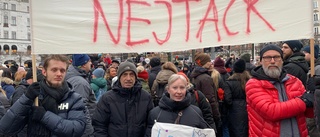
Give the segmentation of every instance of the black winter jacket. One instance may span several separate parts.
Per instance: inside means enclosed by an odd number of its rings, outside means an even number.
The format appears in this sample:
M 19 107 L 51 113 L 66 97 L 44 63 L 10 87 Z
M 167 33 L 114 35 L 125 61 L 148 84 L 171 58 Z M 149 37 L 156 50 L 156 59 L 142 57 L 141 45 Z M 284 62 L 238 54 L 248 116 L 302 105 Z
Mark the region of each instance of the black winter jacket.
M 217 99 L 216 92 L 217 92 L 212 79 L 208 72 L 208 70 L 202 67 L 196 66 L 191 74 L 192 79 L 192 83 L 194 84 L 196 89 L 203 92 L 203 93 L 206 97 L 208 100 L 210 104 L 215 122 L 221 121 L 220 113 L 219 111 L 219 107 Z
M 78 137 L 82 135 L 84 131 L 86 124 L 85 119 L 86 121 L 85 114 L 85 105 L 80 95 L 76 93 L 68 91 L 64 96 L 59 106 L 63 106 L 58 109 L 58 114 L 54 114 L 53 112 L 47 111 L 41 120 L 41 123 L 45 126 L 50 130 L 53 137 L 59 136 L 74 137 Z M 0 133 L 7 135 L 13 135 L 19 132 L 28 122 L 29 117 L 33 111 L 30 111 L 33 105 L 33 100 L 31 100 L 24 95 L 22 95 L 17 102 L 14 103 L 14 104 L 3 117 L 0 122 Z M 28 126 L 28 128 L 32 128 L 32 126 Z M 40 95 L 39 98 L 40 100 Z
M 97 107 L 93 115 L 92 120 L 94 128 L 94 136 L 97 137 L 141 137 L 145 134 L 147 119 L 149 112 L 153 107 L 153 105 L 150 94 L 146 91 L 143 90 L 141 85 L 139 81 L 136 81 L 134 87 L 129 90 L 127 89 L 123 89 L 120 84 L 118 79 L 111 90 L 102 95 L 97 105 Z
M 299 53 L 295 53 L 286 60 L 285 60 L 283 64 L 283 68 L 285 69 L 287 73 L 292 75 L 300 79 L 305 87 L 306 87 L 307 78 L 307 74 L 309 70 L 309 68 L 308 64 L 305 59 L 303 53 L 297 52 Z
M 178 102 L 174 101 L 169 98 L 169 93 L 166 92 L 161 99 L 158 107 L 156 107 L 150 111 L 150 114 L 148 118 L 148 125 L 146 133 L 146 137 L 150 137 L 151 135 L 151 129 L 155 122 L 156 119 L 157 122 L 170 123 L 175 124 L 176 119 L 177 119 L 179 111 L 180 112 L 182 112 L 182 116 L 180 118 L 179 123 L 176 123 L 177 124 L 185 125 L 193 127 L 202 128 L 209 128 L 202 116 L 202 114 L 201 110 L 197 107 L 193 105 L 191 105 L 190 99 L 191 97 L 189 92 L 187 92 L 186 96 L 183 100 Z
M 223 102 L 227 105 L 228 111 L 227 120 L 228 118 L 229 127 L 228 125 L 230 137 L 248 137 L 248 116 L 247 109 L 246 104 L 247 106 L 246 99 L 246 95 L 245 90 L 241 88 L 241 84 L 239 80 L 231 79 L 230 79 L 226 81 L 225 88 L 224 87 L 225 98 L 224 96 L 225 102 Z
M 161 66 L 160 65 L 152 68 L 151 68 L 149 72 L 148 73 L 149 75 L 148 82 L 150 90 L 150 92 L 153 85 L 154 80 L 155 80 L 157 75 L 161 70 Z

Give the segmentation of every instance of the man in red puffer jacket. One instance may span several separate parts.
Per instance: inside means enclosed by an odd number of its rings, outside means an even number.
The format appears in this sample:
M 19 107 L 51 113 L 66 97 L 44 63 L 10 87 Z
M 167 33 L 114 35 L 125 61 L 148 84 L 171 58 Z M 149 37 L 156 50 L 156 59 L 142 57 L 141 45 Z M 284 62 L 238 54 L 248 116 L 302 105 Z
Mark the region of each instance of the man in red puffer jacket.
M 275 45 L 266 45 L 260 52 L 260 60 L 262 65 L 252 70 L 252 74 L 253 78 L 248 81 L 246 85 L 246 96 L 249 121 L 249 136 L 256 137 L 256 136 L 281 137 L 306 137 L 308 134 L 306 123 L 306 117 L 313 117 L 313 93 L 306 92 L 302 83 L 298 78 L 286 73 L 283 68 L 283 53 L 279 47 Z

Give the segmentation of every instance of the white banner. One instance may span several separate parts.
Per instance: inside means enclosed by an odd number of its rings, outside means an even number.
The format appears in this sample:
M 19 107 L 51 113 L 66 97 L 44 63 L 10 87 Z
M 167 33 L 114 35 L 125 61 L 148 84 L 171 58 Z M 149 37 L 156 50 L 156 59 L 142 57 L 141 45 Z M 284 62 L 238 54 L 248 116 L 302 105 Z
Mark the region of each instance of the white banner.
M 300 0 L 31 0 L 32 26 L 33 54 L 60 54 L 83 53 L 114 53 L 178 51 L 192 49 L 225 45 L 234 45 L 250 43 L 257 43 L 279 41 L 293 39 L 306 39 L 313 38 L 313 10 L 312 1 Z
M 183 125 L 166 123 L 156 122 L 152 128 L 151 137 L 214 137 L 216 136 L 214 130 L 212 129 L 201 129 Z

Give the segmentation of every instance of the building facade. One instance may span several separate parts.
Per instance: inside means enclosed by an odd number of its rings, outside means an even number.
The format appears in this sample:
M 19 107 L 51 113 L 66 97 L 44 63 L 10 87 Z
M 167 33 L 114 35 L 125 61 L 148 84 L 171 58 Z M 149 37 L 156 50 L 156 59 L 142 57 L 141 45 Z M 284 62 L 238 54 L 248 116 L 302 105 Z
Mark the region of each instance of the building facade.
M 18 64 L 23 66 L 25 61 L 31 59 L 31 34 L 30 13 L 29 15 L 30 5 L 29 0 L 0 0 L 0 56 L 0 60 L 2 64 L 7 60 L 14 60 Z

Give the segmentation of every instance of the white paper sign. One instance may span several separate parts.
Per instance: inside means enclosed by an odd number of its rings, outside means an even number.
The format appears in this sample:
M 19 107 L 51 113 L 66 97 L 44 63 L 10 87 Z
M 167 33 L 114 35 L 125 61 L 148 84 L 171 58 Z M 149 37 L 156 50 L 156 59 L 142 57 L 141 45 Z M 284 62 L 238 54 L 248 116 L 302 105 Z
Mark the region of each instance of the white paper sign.
M 32 37 L 34 49 L 33 53 L 38 54 L 60 54 L 83 53 L 114 53 L 178 51 L 208 47 L 227 45 L 234 45 L 250 43 L 257 43 L 279 41 L 293 39 L 306 39 L 313 38 L 313 10 L 312 1 L 300 0 L 31 0 L 32 26 Z
M 201 129 L 193 127 L 178 124 L 174 124 L 166 123 L 156 122 L 152 128 L 151 137 L 215 137 L 215 131 L 212 129 Z

